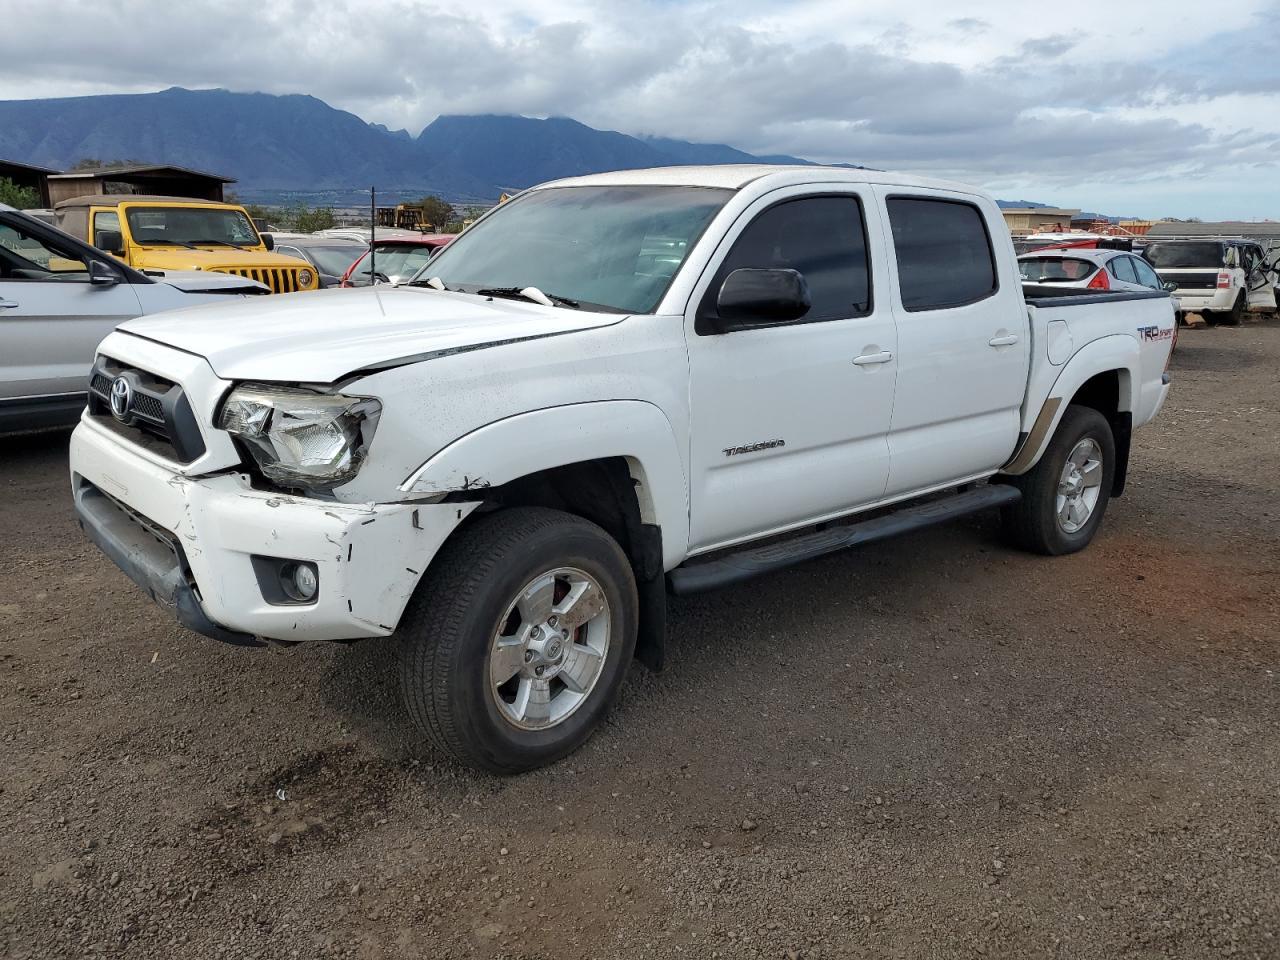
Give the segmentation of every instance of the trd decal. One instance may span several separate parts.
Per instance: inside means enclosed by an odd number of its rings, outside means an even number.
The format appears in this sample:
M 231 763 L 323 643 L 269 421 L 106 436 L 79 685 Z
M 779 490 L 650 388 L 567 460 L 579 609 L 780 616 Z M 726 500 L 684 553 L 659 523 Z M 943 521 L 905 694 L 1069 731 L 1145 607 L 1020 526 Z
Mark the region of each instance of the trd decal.
M 1154 341 L 1169 340 L 1173 338 L 1173 328 L 1162 328 L 1155 325 L 1137 328 L 1137 332 L 1142 339 L 1149 341 Z
M 781 439 L 768 440 L 746 445 L 726 448 L 723 451 L 726 457 L 731 457 L 785 446 L 785 441 Z

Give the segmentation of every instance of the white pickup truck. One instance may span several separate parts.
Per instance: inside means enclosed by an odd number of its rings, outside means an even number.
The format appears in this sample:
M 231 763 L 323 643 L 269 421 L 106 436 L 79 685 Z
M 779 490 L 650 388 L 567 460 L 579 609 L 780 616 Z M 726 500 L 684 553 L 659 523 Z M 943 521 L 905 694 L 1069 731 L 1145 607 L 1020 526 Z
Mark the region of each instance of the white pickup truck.
M 74 504 L 87 534 L 138 584 L 193 631 L 236 644 L 398 637 L 407 709 L 429 738 L 457 759 L 495 771 L 523 771 L 565 755 L 584 741 L 606 712 L 632 659 L 661 668 L 666 595 L 713 587 L 978 509 L 999 507 L 1014 542 L 1047 555 L 1077 551 L 1093 538 L 1110 498 L 1123 490 L 1131 430 L 1155 417 L 1166 395 L 1175 310 L 1167 293 L 1025 291 L 999 209 L 987 195 L 964 186 L 880 172 L 809 167 L 713 166 L 630 171 L 559 181 L 529 190 L 483 217 L 406 285 L 267 298 L 207 311 L 200 325 L 159 317 L 130 321 L 100 344 L 87 408 L 70 444 Z

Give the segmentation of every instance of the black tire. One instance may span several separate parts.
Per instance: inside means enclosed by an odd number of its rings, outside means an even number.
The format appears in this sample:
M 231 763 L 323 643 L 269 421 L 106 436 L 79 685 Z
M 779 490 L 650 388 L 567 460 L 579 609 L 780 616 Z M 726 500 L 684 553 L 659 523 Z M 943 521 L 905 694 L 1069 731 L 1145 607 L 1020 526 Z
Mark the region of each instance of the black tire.
M 1242 290 L 1238 295 L 1230 310 L 1217 315 L 1217 320 L 1220 324 L 1228 326 L 1238 326 L 1242 321 L 1245 312 L 1246 300 L 1246 295 Z
M 1011 541 L 1022 549 L 1047 555 L 1062 555 L 1079 551 L 1089 544 L 1102 520 L 1110 497 L 1115 471 L 1115 446 L 1111 425 L 1100 412 L 1091 408 L 1073 405 L 1067 408 L 1047 449 L 1035 467 L 1026 474 L 1008 480 L 1022 490 L 1022 501 L 1002 509 L 1002 524 Z M 1068 457 L 1084 439 L 1093 439 L 1101 450 L 1102 476 L 1097 500 L 1087 521 L 1075 532 L 1068 533 L 1059 522 L 1057 514 L 1058 488 Z
M 396 631 L 401 657 L 402 696 L 412 720 L 435 745 L 461 763 L 497 773 L 518 773 L 551 763 L 574 751 L 588 739 L 615 700 L 635 651 L 639 605 L 632 569 L 620 546 L 599 526 L 573 515 L 545 508 L 514 508 L 477 519 L 450 539 L 434 559 L 409 604 Z M 578 568 L 597 581 L 608 600 L 610 639 L 598 680 L 577 709 L 555 726 L 536 730 L 522 729 L 504 718 L 489 683 L 489 651 L 502 617 L 523 588 L 541 574 L 562 567 Z
M 1206 327 L 1216 326 L 1219 322 L 1219 315 L 1211 311 L 1201 311 L 1200 314 L 1205 323 Z

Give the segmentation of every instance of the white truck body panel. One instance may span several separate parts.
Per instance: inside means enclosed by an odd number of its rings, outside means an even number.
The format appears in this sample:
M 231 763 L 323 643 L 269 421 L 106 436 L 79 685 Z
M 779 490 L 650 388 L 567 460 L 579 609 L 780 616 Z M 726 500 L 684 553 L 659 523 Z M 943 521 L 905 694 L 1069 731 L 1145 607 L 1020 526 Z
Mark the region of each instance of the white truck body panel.
M 1164 295 L 1024 299 L 1013 250 L 995 201 L 966 187 L 871 171 L 813 168 L 714 167 L 623 172 L 559 182 L 540 189 L 587 184 L 675 184 L 736 189 L 690 249 L 652 313 L 622 315 L 418 288 L 368 288 L 274 297 L 207 311 L 199 325 L 176 315 L 133 321 L 102 343 L 100 353 L 180 384 L 191 398 L 207 452 L 185 466 L 127 442 L 87 414 L 71 447 L 73 482 L 91 484 L 181 538 L 208 617 L 236 631 L 285 639 L 343 639 L 389 633 L 439 546 L 493 488 L 543 470 L 606 457 L 625 458 L 645 522 L 661 527 L 664 570 L 705 552 L 1034 465 L 1075 390 L 1098 373 L 1118 376 L 1121 408 L 1137 427 L 1155 415 L 1168 389 L 1164 373 L 1174 330 L 1172 302 Z M 698 308 L 732 243 L 760 212 L 782 200 L 832 194 L 862 201 L 872 296 L 864 316 L 705 335 L 696 330 Z M 227 393 L 243 380 L 319 385 L 382 403 L 376 433 L 358 475 L 325 497 L 286 495 L 255 487 L 242 467 L 242 453 L 214 420 Z M 903 306 L 886 198 L 893 195 L 960 201 L 979 210 L 989 235 L 997 288 L 974 303 L 912 312 Z M 248 556 L 264 552 L 321 563 L 321 602 L 304 614 L 267 603 L 249 569 Z

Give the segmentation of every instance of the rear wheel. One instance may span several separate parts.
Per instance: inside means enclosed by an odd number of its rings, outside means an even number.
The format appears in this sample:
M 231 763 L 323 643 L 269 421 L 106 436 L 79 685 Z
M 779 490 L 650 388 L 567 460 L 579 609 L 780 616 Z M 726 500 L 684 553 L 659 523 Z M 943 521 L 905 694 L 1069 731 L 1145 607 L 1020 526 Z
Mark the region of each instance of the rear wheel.
M 512 508 L 480 519 L 454 537 L 434 560 L 397 628 L 402 658 L 402 693 L 410 716 L 433 743 L 463 763 L 500 773 L 514 773 L 545 765 L 575 750 L 590 736 L 616 697 L 636 646 L 638 601 L 631 566 L 617 543 L 601 527 L 568 513 L 540 508 Z
M 1024 549 L 1048 555 L 1062 555 L 1083 549 L 1092 539 L 1101 522 L 1109 500 L 1115 469 L 1114 437 L 1109 423 L 1101 413 L 1091 408 L 1073 405 L 1068 407 L 1049 446 L 1035 467 L 1026 474 L 1010 480 L 1023 491 L 1022 500 L 1002 510 L 1003 525 L 1011 540 Z
M 1246 304 L 1246 296 L 1242 290 L 1238 295 L 1230 310 L 1217 316 L 1219 322 L 1224 325 L 1235 326 L 1240 324 L 1244 316 Z

